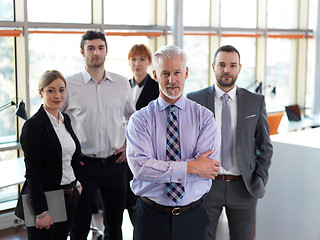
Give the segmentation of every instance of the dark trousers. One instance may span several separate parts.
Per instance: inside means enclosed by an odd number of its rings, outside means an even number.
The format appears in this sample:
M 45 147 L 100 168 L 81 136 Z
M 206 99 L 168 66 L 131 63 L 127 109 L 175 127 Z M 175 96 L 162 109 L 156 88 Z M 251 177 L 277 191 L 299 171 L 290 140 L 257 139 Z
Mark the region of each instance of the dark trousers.
M 27 231 L 28 237 L 29 240 L 66 240 L 68 236 L 70 229 L 71 223 L 74 216 L 79 197 L 79 194 L 76 187 L 71 195 L 64 194 L 65 200 L 67 217 L 67 221 L 65 222 L 55 223 L 51 225 L 50 229 L 38 229 L 35 227 L 27 227 Z
M 208 223 L 208 219 L 203 203 L 201 203 L 194 209 L 188 212 L 183 213 L 177 216 L 171 214 L 159 212 L 158 210 L 154 209 L 147 205 L 138 197 L 136 208 L 134 215 L 134 229 L 133 240 L 203 240 L 207 240 Z
M 128 165 L 127 166 L 127 185 L 126 200 L 125 209 L 129 210 L 128 211 L 129 216 L 132 223 L 133 225 L 133 216 L 136 205 L 137 197 L 132 191 L 130 187 L 130 182 L 133 178 L 133 175 Z
M 82 157 L 82 161 L 85 166 L 80 166 L 79 173 L 79 180 L 81 183 L 83 188 L 79 200 L 75 217 L 71 227 L 71 240 L 86 240 L 89 232 L 94 204 L 94 199 L 98 188 L 100 190 L 102 202 L 105 231 L 104 240 L 122 240 L 122 233 L 121 228 L 124 208 L 125 204 L 126 188 L 126 163 L 114 163 L 119 156 L 113 156 L 105 159 Z
M 230 236 L 230 240 L 252 240 L 254 236 L 255 216 L 256 212 L 257 198 L 253 197 L 248 191 L 242 179 L 231 181 L 214 180 L 210 191 L 205 199 L 205 206 L 209 219 L 209 240 L 215 240 L 218 222 L 223 207 L 225 207 L 228 221 Z

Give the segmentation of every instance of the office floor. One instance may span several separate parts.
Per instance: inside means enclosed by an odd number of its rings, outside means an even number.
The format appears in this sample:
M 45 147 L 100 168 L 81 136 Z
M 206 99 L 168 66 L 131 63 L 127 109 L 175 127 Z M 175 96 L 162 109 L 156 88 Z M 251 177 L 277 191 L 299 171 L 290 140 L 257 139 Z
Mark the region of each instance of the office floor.
M 26 230 L 22 227 L 15 227 L 17 228 L 12 228 L 0 231 L 0 240 L 27 240 Z M 227 220 L 224 211 L 220 218 L 218 230 L 217 235 L 217 239 L 220 240 L 229 240 L 228 231 Z M 132 240 L 132 236 L 133 228 L 127 213 L 125 210 L 122 229 L 123 233 L 123 240 Z M 103 229 L 102 224 L 102 219 L 101 214 L 97 214 L 95 215 L 93 224 L 99 229 L 101 230 Z M 95 232 L 91 231 L 88 237 L 88 240 L 97 240 L 99 235 Z

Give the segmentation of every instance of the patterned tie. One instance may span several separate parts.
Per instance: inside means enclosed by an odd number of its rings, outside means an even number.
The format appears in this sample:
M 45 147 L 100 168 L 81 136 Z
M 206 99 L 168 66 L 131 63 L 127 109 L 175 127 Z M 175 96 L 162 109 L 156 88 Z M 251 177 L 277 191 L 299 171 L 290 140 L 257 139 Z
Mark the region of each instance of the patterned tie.
M 181 158 L 180 147 L 179 132 L 177 118 L 174 111 L 174 105 L 170 105 L 170 107 L 168 119 L 167 134 L 166 159 L 168 161 L 176 161 L 176 160 Z M 184 194 L 184 187 L 179 183 L 167 183 L 167 196 L 168 196 L 177 204 L 179 200 L 183 198 Z
M 221 120 L 221 164 L 224 169 L 228 171 L 232 166 L 233 165 L 232 160 L 232 135 L 231 120 L 231 116 L 229 104 L 228 105 L 229 96 L 226 92 L 221 98 L 222 98 L 223 102 Z

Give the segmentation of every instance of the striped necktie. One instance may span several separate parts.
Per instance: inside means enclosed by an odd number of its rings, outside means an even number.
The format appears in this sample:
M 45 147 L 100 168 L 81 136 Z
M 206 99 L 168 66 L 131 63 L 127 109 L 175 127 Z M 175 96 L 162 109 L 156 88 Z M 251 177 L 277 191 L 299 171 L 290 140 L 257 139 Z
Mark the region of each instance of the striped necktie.
M 180 146 L 179 131 L 177 118 L 174 111 L 175 110 L 175 106 L 174 105 L 170 105 L 169 113 L 168 118 L 167 133 L 166 160 L 169 161 L 176 161 L 177 159 L 181 159 Z M 184 194 L 184 187 L 179 183 L 167 183 L 167 196 L 168 196 L 177 204 L 179 200 L 183 198 Z

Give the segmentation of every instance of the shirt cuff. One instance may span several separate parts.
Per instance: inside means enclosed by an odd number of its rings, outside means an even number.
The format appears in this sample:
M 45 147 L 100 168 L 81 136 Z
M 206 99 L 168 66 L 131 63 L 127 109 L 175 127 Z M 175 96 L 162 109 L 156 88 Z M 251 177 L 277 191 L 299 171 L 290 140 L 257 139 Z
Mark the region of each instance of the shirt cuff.
M 173 162 L 172 165 L 172 177 L 171 182 L 178 183 L 182 183 L 180 184 L 184 185 L 186 184 L 187 172 L 187 162 L 185 161 L 181 162 Z

